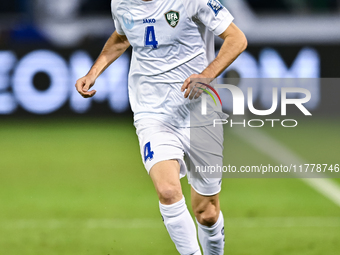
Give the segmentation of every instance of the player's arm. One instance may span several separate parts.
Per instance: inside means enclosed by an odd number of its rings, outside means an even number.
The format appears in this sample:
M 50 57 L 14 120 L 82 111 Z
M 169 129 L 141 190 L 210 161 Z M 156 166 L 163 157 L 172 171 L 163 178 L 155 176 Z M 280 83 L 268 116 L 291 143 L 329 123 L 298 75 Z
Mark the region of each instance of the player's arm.
M 96 91 L 94 90 L 88 91 L 94 84 L 99 75 L 111 64 L 123 54 L 130 45 L 129 41 L 125 35 L 120 35 L 115 31 L 110 37 L 107 41 L 102 51 L 87 75 L 79 79 L 76 83 L 76 88 L 79 93 L 85 98 L 91 97 L 95 95 Z
M 232 22 L 230 25 L 219 37 L 223 39 L 224 41 L 218 55 L 215 59 L 201 74 L 208 78 L 215 78 L 219 76 L 228 66 L 232 64 L 237 57 L 247 48 L 247 40 L 243 32 Z
M 223 39 L 224 41 L 218 55 L 210 65 L 200 74 L 195 74 L 190 76 L 184 83 L 181 89 L 182 93 L 186 90 L 184 97 L 187 98 L 191 92 L 192 86 L 190 86 L 190 79 L 204 78 L 205 80 L 210 82 L 220 75 L 246 48 L 247 46 L 247 40 L 243 32 L 232 22 L 228 27 L 219 37 Z

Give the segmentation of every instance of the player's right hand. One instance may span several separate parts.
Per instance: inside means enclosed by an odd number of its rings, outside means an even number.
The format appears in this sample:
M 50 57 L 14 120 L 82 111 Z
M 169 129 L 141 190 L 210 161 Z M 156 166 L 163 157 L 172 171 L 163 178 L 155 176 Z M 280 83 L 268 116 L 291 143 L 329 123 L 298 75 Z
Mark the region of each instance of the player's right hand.
M 78 79 L 75 86 L 77 90 L 80 94 L 82 96 L 85 98 L 89 98 L 94 96 L 96 94 L 96 90 L 93 90 L 89 91 L 89 89 L 93 86 L 95 82 L 95 78 L 89 75 L 87 75 L 83 77 L 79 79 Z

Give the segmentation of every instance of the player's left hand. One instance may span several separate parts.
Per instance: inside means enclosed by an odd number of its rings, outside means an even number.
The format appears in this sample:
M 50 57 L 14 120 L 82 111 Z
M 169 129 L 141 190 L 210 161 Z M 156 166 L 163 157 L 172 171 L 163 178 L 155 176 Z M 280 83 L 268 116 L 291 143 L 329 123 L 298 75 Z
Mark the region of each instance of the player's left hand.
M 181 92 L 184 92 L 186 89 L 185 95 L 184 93 L 184 98 L 188 98 L 188 96 L 190 100 L 199 98 L 201 95 L 203 91 L 202 89 L 206 89 L 206 86 L 203 84 L 211 84 L 209 83 L 213 80 L 211 78 L 207 78 L 207 77 L 201 74 L 194 74 L 187 78 L 181 88 Z

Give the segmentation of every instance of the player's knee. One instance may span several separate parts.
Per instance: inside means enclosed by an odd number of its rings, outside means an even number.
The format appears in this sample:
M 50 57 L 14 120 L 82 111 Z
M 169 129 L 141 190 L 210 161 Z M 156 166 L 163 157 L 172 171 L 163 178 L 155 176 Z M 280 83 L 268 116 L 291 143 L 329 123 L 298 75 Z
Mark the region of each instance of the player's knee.
M 168 205 L 173 204 L 180 200 L 182 197 L 182 193 L 180 188 L 172 185 L 163 185 L 163 186 L 158 188 L 158 193 L 160 202 L 163 204 Z
M 218 220 L 219 216 L 219 212 L 217 212 L 217 208 L 213 204 L 209 204 L 209 206 L 208 206 L 202 210 L 197 211 L 196 209 L 195 214 L 195 215 L 198 222 L 203 225 L 206 226 L 213 226 Z

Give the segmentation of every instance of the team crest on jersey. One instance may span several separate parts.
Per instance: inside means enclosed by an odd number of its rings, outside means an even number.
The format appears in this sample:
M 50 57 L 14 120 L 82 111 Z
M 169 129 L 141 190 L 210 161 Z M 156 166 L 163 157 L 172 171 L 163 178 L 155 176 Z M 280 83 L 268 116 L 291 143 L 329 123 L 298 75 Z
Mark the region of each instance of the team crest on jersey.
M 216 17 L 220 11 L 221 9 L 222 11 L 223 7 L 221 3 L 218 2 L 220 1 L 214 0 L 209 0 L 207 4 L 214 12 Z
M 172 11 L 170 11 L 166 13 L 165 12 L 165 17 L 169 25 L 174 28 L 176 27 L 179 21 L 180 16 L 179 12 L 171 10 Z

